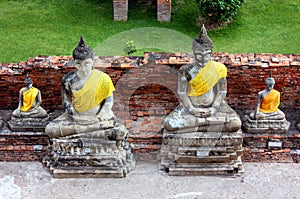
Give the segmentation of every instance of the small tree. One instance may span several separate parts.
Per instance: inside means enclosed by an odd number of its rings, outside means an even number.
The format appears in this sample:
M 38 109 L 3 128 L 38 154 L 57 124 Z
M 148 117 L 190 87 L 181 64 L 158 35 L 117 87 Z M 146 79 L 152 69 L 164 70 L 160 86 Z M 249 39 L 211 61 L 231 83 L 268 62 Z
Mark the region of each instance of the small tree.
M 237 11 L 245 1 L 246 0 L 197 0 L 202 16 L 208 20 L 211 20 L 217 22 L 223 21 L 227 21 L 231 20 L 237 15 Z
M 136 46 L 133 40 L 130 40 L 126 42 L 126 46 L 123 50 L 128 56 L 132 54 L 137 51 Z

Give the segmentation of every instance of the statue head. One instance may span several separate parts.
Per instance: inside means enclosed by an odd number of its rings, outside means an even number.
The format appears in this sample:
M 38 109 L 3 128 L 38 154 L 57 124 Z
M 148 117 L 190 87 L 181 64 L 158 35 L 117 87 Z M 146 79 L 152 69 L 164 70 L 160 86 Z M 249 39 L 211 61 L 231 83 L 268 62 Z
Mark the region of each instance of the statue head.
M 92 49 L 88 46 L 87 45 L 82 35 L 80 38 L 80 40 L 77 46 L 74 50 L 73 52 L 73 56 L 78 73 L 77 74 L 81 76 L 88 76 L 93 68 L 94 68 L 94 54 Z
M 210 50 L 212 51 L 213 47 L 213 45 L 212 41 L 207 34 L 206 29 L 203 23 L 201 30 L 201 31 L 197 38 L 194 39 L 192 49 L 193 47 L 193 51 L 198 50 L 203 50 L 201 51 Z
M 25 81 L 25 85 L 28 86 L 33 84 L 33 82 L 27 73 L 24 83 Z
M 267 78 L 265 82 L 267 90 L 272 90 L 273 89 L 275 84 L 275 80 L 272 76 L 272 70 L 270 73 L 270 77 Z
M 92 58 L 92 59 L 94 58 L 94 54 L 93 51 L 86 43 L 83 36 L 81 35 L 79 42 L 77 46 L 73 51 L 73 58 L 75 59 L 84 60 L 88 58 Z
M 202 25 L 201 31 L 197 38 L 194 39 L 192 47 L 195 57 L 196 61 L 197 61 L 201 64 L 206 64 L 210 59 L 212 51 L 213 45 L 212 41 L 207 34 L 206 30 L 204 25 Z

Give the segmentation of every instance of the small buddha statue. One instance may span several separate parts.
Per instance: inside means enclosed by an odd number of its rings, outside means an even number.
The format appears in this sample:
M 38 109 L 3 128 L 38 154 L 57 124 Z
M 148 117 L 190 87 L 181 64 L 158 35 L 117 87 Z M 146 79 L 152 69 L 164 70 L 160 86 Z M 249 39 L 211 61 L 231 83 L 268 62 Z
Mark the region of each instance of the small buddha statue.
M 42 101 L 41 94 L 40 90 L 34 87 L 33 86 L 33 82 L 29 76 L 30 75 L 26 75 L 25 83 L 26 87 L 21 88 L 19 92 L 19 102 L 18 107 L 17 109 L 13 111 L 12 116 L 18 118 L 26 117 L 29 118 L 44 118 L 49 117 L 47 113 L 41 106 Z
M 286 121 L 285 114 L 278 108 L 280 103 L 280 93 L 274 89 L 275 81 L 273 77 L 272 78 L 272 71 L 269 77 L 265 81 L 266 88 L 258 93 L 258 97 L 256 110 L 249 114 L 248 119 L 243 122 L 243 129 L 248 133 L 285 133 L 289 132 L 290 122 Z
M 275 81 L 271 73 L 270 77 L 265 80 L 266 88 L 258 93 L 258 98 L 257 107 L 256 111 L 252 112 L 250 115 L 250 119 L 255 120 L 281 120 L 285 119 L 285 115 L 278 107 L 280 103 L 280 93 L 276 90 L 274 89 Z
M 209 60 L 211 59 L 213 44 L 211 40 L 208 36 L 205 27 L 202 26 L 201 32 L 197 38 L 193 42 L 192 48 L 194 53 L 195 59 L 194 63 L 188 64 L 181 67 L 179 71 L 178 82 L 178 94 L 181 103 L 172 113 L 168 115 L 164 121 L 164 128 L 170 133 L 182 133 L 202 131 L 213 131 L 222 132 L 220 131 L 233 132 L 239 130 L 241 126 L 241 122 L 239 117 L 229 106 L 225 101 L 227 90 L 227 81 L 226 83 L 227 70 L 226 66 L 220 63 Z
M 63 105 L 66 112 L 48 124 L 44 132 L 51 138 L 57 138 L 94 137 L 103 138 L 122 141 L 126 137 L 127 131 L 124 126 L 116 124 L 114 113 L 112 112 L 113 100 L 113 92 L 115 89 L 111 79 L 107 74 L 101 71 L 94 69 L 94 56 L 93 51 L 86 43 L 82 35 L 81 37 L 78 46 L 74 49 L 73 54 L 75 65 L 77 69 L 65 75 L 62 79 L 62 95 Z M 115 131 L 104 131 L 107 129 L 119 126 Z

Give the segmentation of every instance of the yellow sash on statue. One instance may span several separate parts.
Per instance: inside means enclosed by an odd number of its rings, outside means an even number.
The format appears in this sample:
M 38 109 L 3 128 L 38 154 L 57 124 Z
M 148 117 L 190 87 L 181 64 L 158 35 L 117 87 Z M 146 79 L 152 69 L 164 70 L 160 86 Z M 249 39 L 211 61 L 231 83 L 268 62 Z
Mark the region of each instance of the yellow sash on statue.
M 190 81 L 189 80 L 190 89 L 188 95 L 191 96 L 200 96 L 209 91 L 219 80 L 219 79 L 224 78 L 227 76 L 227 70 L 226 66 L 222 64 L 217 62 L 209 61 L 204 67 L 196 76 L 195 78 Z
M 100 104 L 103 100 L 110 96 L 115 89 L 111 79 L 107 74 L 102 72 L 98 70 L 92 70 L 92 72 L 90 76 L 81 90 L 80 90 L 73 92 L 74 98 L 73 105 L 77 112 L 84 112 L 89 110 L 95 107 Z
M 266 113 L 270 113 L 274 112 L 278 110 L 278 107 L 280 103 L 280 93 L 277 91 L 273 89 L 267 95 L 267 96 L 261 99 L 260 108 L 260 112 Z
M 21 107 L 20 108 L 21 111 L 26 112 L 31 109 L 33 105 L 38 94 L 38 89 L 34 87 L 31 87 L 31 88 L 24 92 L 22 95 L 23 102 Z M 27 88 L 25 87 L 24 87 L 20 89 L 20 93 L 21 92 L 25 89 Z

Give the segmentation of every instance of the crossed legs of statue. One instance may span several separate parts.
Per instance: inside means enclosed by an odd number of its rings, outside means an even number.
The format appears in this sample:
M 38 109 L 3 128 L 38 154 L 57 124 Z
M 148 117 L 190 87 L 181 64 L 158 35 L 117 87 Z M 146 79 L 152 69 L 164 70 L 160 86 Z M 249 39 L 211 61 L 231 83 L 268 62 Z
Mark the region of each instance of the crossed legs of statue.
M 46 111 L 47 110 L 45 110 L 41 107 L 36 107 L 32 109 L 27 112 L 24 112 L 19 109 L 17 109 L 12 112 L 12 116 L 19 118 L 20 117 L 28 117 L 39 118 L 43 118 L 48 117 L 48 115 Z
M 216 113 L 215 115 L 207 118 L 196 117 L 185 110 L 183 106 L 180 105 L 169 115 L 167 117 L 164 121 L 164 128 L 170 133 L 178 133 L 201 132 L 234 132 L 240 129 L 241 125 L 241 122 L 238 115 L 234 112 L 227 113 L 221 112 Z
M 47 135 L 51 138 L 58 138 L 62 137 L 67 139 L 84 138 L 97 138 L 102 139 L 117 140 L 117 148 L 121 143 L 127 136 L 128 132 L 124 125 L 120 125 L 116 124 L 114 120 L 103 121 L 99 121 L 98 117 L 84 116 L 74 116 L 70 115 L 66 112 L 57 118 L 47 125 L 45 131 Z
M 281 120 L 285 119 L 285 115 L 282 111 L 278 109 L 278 110 L 272 113 L 268 113 L 258 112 L 259 113 L 252 112 L 250 115 L 250 119 L 255 120 Z

